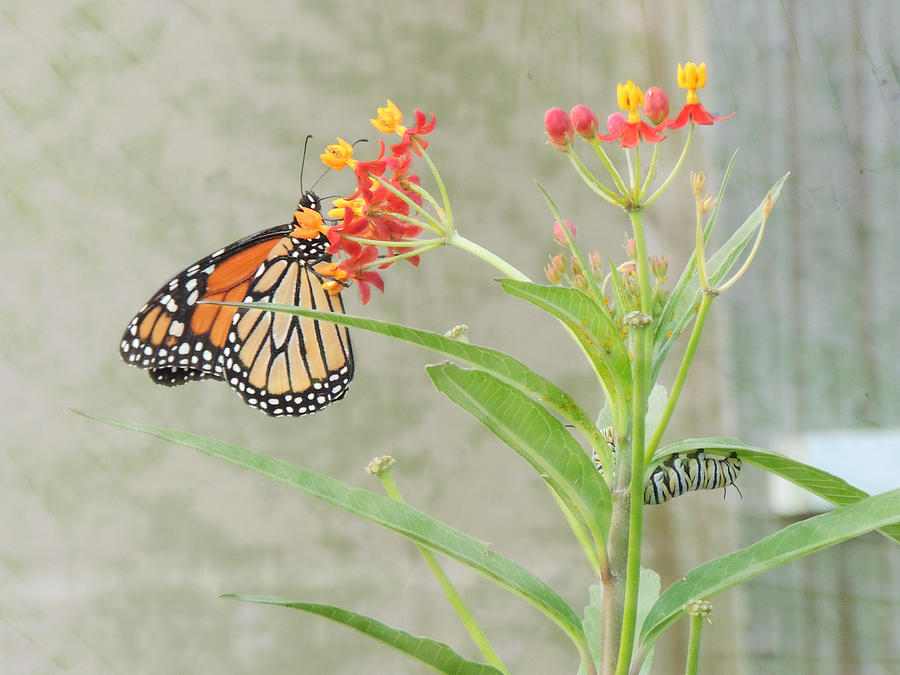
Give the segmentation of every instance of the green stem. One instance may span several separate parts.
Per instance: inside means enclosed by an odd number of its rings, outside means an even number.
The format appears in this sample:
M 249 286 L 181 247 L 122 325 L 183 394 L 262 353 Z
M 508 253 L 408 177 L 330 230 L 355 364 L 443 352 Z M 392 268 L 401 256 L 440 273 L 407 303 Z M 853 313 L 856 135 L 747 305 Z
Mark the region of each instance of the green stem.
M 652 330 L 650 325 L 629 327 L 633 349 L 632 370 L 633 392 L 632 448 L 631 457 L 628 542 L 624 604 L 622 615 L 622 627 L 616 671 L 618 675 L 627 675 L 634 646 L 641 562 L 643 504 L 643 475 L 645 444 L 645 424 L 649 388 Z M 641 210 L 630 211 L 635 238 L 641 311 L 646 317 L 651 317 L 650 276 Z
M 494 267 L 507 277 L 515 280 L 527 282 L 531 280 L 516 268 L 492 252 L 463 236 L 456 231 L 452 231 L 447 238 L 446 243 L 468 252 Z
M 660 143 L 655 143 L 649 169 L 642 185 L 638 196 L 638 200 L 642 199 L 647 190 L 650 182 L 655 174 L 658 159 Z
M 394 241 L 392 240 L 376 240 L 363 237 L 358 237 L 342 234 L 340 238 L 366 245 L 382 246 L 386 247 L 401 248 L 430 247 L 440 246 L 445 244 L 444 238 L 405 240 Z
M 604 167 L 614 180 L 617 188 L 623 196 L 627 193 L 627 189 L 621 175 L 612 163 L 605 151 L 600 141 L 596 137 L 592 139 L 591 143 L 596 155 L 600 160 Z
M 700 649 L 700 643 L 703 620 L 703 616 L 699 615 L 692 615 L 691 617 L 687 659 L 686 667 L 685 671 L 686 675 L 696 675 L 699 663 Z
M 632 203 L 637 204 L 640 198 L 640 152 L 636 147 L 634 154 L 634 174 L 632 178 L 632 184 L 631 197 Z
M 363 270 L 367 270 L 375 268 L 379 268 L 391 263 L 421 255 L 441 246 L 445 244 L 441 242 L 439 243 L 426 246 L 400 254 L 384 257 L 372 262 L 361 265 L 359 269 Z
M 770 205 L 764 211 L 758 231 L 757 237 L 752 248 L 740 270 L 733 275 L 731 279 L 716 288 L 716 292 L 720 293 L 726 290 L 739 280 L 747 270 L 755 257 L 763 237 L 771 207 Z M 771 192 L 769 198 L 769 204 L 771 204 Z
M 612 205 L 620 206 L 624 205 L 622 199 L 612 191 L 607 188 L 589 171 L 576 154 L 572 148 L 566 154 L 585 183 L 599 196 Z
M 446 187 L 439 174 L 436 167 L 428 155 L 417 140 L 415 142 L 421 153 L 421 155 L 427 164 L 433 176 L 441 194 L 446 220 L 450 231 L 453 232 L 453 217 L 451 205 Z
M 678 160 L 667 178 L 660 186 L 647 200 L 642 203 L 642 207 L 646 207 L 653 203 L 658 197 L 668 186 L 680 170 L 685 159 L 692 139 L 694 128 L 694 124 L 692 123 L 681 154 Z
M 504 664 L 464 602 L 432 552 L 423 546 L 416 544 L 418 550 L 440 585 L 446 596 L 486 660 L 492 665 L 506 675 L 510 672 Z M 388 495 L 393 499 L 399 502 L 405 502 L 393 478 L 391 470 L 387 468 L 377 474 L 383 484 Z
M 697 348 L 711 302 L 715 296 L 704 293 L 687 347 L 661 418 L 647 447 L 644 455 L 645 463 L 649 461 L 659 446 L 662 437 L 673 413 Z

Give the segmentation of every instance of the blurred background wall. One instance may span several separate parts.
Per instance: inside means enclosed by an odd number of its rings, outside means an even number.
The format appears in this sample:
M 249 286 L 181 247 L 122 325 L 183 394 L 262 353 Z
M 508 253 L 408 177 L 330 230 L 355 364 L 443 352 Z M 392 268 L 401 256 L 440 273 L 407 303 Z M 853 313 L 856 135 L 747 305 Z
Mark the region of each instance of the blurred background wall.
M 533 183 L 545 184 L 588 246 L 620 260 L 626 222 L 576 180 L 563 157 L 544 144 L 542 112 L 585 102 L 603 115 L 614 109 L 616 82 L 665 86 L 676 110 L 682 101 L 674 83 L 677 62 L 706 60 L 710 79 L 701 99 L 714 114 L 738 113 L 733 120 L 699 132 L 685 169 L 705 169 L 716 186 L 733 150 L 741 148 L 719 223 L 724 239 L 782 174 L 792 172 L 751 273 L 718 301 L 670 436 L 728 434 L 829 465 L 863 487 L 894 488 L 900 396 L 897 194 L 900 157 L 899 15 L 895 2 L 660 2 L 312 2 L 48 2 L 5 1 L 0 8 L 0 229 L 4 290 L 0 295 L 0 513 L 0 671 L 11 673 L 227 672 L 418 673 L 424 670 L 363 637 L 313 617 L 218 599 L 220 592 L 246 592 L 339 604 L 476 654 L 413 547 L 337 510 L 190 451 L 79 418 L 69 408 L 208 434 L 281 457 L 356 485 L 379 489 L 362 470 L 373 455 L 391 453 L 408 501 L 493 545 L 553 585 L 576 609 L 585 605 L 592 575 L 541 482 L 513 453 L 430 388 L 422 367 L 435 355 L 356 332 L 357 377 L 345 401 L 309 418 L 275 421 L 244 405 L 226 386 L 207 382 L 169 390 L 118 360 L 118 338 L 132 314 L 171 274 L 221 245 L 288 218 L 296 202 L 302 139 L 315 135 L 308 176 L 317 174 L 315 155 L 335 137 L 376 137 L 367 120 L 388 96 L 403 108 L 436 111 L 439 123 L 430 150 L 449 188 L 459 229 L 538 280 L 553 246 L 548 213 Z M 874 534 L 777 570 L 715 599 L 714 623 L 704 634 L 705 672 L 889 673 L 900 669 L 900 560 L 896 548 Z M 351 296 L 348 311 L 441 331 L 465 321 L 473 341 L 510 351 L 596 409 L 600 401 L 578 352 L 554 323 L 497 290 L 494 270 L 452 249 L 428 255 L 419 269 L 397 265 L 386 273 L 387 291 L 364 308 Z M 747 468 L 736 492 L 691 495 L 649 512 L 646 565 L 659 569 L 665 586 L 702 561 L 749 543 L 819 507 L 793 498 L 772 500 L 776 488 Z M 452 563 L 452 574 L 514 673 L 573 672 L 578 662 L 564 637 L 530 608 Z M 693 216 L 686 172 L 647 215 L 651 253 L 670 255 L 676 271 L 690 255 Z M 654 673 L 682 672 L 684 627 L 659 644 Z M 349 176 L 331 173 L 316 188 L 323 195 L 347 193 Z

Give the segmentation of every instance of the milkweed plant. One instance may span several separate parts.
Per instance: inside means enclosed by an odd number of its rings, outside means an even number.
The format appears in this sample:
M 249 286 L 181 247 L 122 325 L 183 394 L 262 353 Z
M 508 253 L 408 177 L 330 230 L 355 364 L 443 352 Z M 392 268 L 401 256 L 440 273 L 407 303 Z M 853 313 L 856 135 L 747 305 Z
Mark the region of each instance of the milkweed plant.
M 435 556 L 436 552 L 470 567 L 538 609 L 567 636 L 580 660 L 580 673 L 605 675 L 650 672 L 654 644 L 663 631 L 684 616 L 690 623 L 686 673 L 697 673 L 701 631 L 714 595 L 784 563 L 873 530 L 900 542 L 900 490 L 871 496 L 823 470 L 729 437 L 690 438 L 663 445 L 661 441 L 678 403 L 712 304 L 748 271 L 787 176 L 778 179 L 756 209 L 737 227 L 719 224 L 717 216 L 731 169 L 730 163 L 715 197 L 707 189 L 707 176 L 700 170 L 679 181 L 695 132 L 731 118 L 712 116 L 697 98 L 706 77 L 705 63 L 678 65 L 677 86 L 686 91 L 686 104 L 670 119 L 668 94 L 656 86 L 643 91 L 630 81 L 617 85 L 618 111 L 608 116 L 604 135 L 596 114 L 585 105 L 545 112 L 547 143 L 598 199 L 597 213 L 624 216 L 627 241 L 624 260 L 581 249 L 576 231 L 547 192 L 539 187 L 548 207 L 546 247 L 557 247 L 539 282 L 460 233 L 443 180 L 427 150 L 436 127 L 435 117 L 415 110 L 413 127 L 404 126 L 401 111 L 390 100 L 371 123 L 381 132 L 398 140 L 392 146 L 380 140 L 376 159 L 354 159 L 354 146 L 340 138 L 320 156 L 327 167 L 354 172 L 356 188 L 352 195 L 335 201 L 328 233 L 332 263 L 320 273 L 325 289 L 335 294 L 355 284 L 366 304 L 373 288 L 384 291 L 383 270 L 403 259 L 417 266 L 423 255 L 447 245 L 463 249 L 502 274 L 499 290 L 534 305 L 556 320 L 579 346 L 604 398 L 600 413 L 586 410 L 569 394 L 508 353 L 470 343 L 464 326 L 442 334 L 386 322 L 283 305 L 256 304 L 251 306 L 342 324 L 434 350 L 453 361 L 425 368 L 433 385 L 527 461 L 545 482 L 596 577 L 580 614 L 547 584 L 487 544 L 404 503 L 389 456 L 374 458 L 366 470 L 379 478 L 387 495 L 354 487 L 264 454 L 186 432 L 115 422 L 232 462 L 323 500 L 407 537 L 416 545 L 484 659 L 467 659 L 445 643 L 414 635 L 348 609 L 265 596 L 226 596 L 311 612 L 353 628 L 443 673 L 510 673 L 507 667 Z M 791 525 L 737 551 L 698 566 L 661 592 L 660 576 L 641 566 L 644 512 L 690 491 L 728 486 L 747 465 L 779 476 L 834 504 L 834 510 Z M 643 215 L 665 190 L 688 183 L 694 206 L 695 251 L 672 285 L 668 258 L 648 254 Z M 658 382 L 662 365 L 677 340 L 688 341 L 673 381 L 665 388 Z M 664 140 L 684 145 L 673 166 L 662 166 L 658 149 Z M 436 189 L 426 190 L 413 168 L 424 163 Z M 709 241 L 714 228 L 725 229 L 725 243 L 712 252 Z

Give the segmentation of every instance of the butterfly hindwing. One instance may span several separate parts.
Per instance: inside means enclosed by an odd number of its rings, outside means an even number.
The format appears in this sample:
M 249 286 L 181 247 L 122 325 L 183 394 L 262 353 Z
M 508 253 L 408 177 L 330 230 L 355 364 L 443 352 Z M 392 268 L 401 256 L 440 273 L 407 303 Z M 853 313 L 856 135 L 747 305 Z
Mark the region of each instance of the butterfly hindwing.
M 344 396 L 353 373 L 352 353 L 347 328 L 293 315 L 253 309 L 241 309 L 234 317 L 228 345 L 223 352 L 225 374 L 230 385 L 237 390 L 248 404 L 258 407 L 271 415 L 300 415 L 313 412 Z M 269 302 L 343 313 L 340 296 L 331 296 L 323 290 L 313 265 L 301 263 L 295 256 L 296 246 L 286 255 L 277 246 L 271 258 L 254 281 L 245 301 L 252 302 Z

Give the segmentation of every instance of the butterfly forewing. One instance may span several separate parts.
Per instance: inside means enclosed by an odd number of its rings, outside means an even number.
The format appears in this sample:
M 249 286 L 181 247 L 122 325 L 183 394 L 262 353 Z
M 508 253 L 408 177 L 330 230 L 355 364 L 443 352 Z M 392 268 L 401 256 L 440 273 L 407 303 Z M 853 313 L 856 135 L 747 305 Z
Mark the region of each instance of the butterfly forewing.
M 152 381 L 172 386 L 203 378 L 226 380 L 248 403 L 273 416 L 307 414 L 343 397 L 353 373 L 352 353 L 346 328 L 286 314 L 203 303 L 208 302 L 267 302 L 343 312 L 340 295 L 330 296 L 323 290 L 314 266 L 329 260 L 326 236 L 304 234 L 296 218 L 293 223 L 267 229 L 241 240 L 191 265 L 159 290 L 129 323 L 119 347 L 124 361 L 149 370 Z M 308 192 L 301 200 L 297 213 L 306 219 L 321 222 L 317 198 Z

